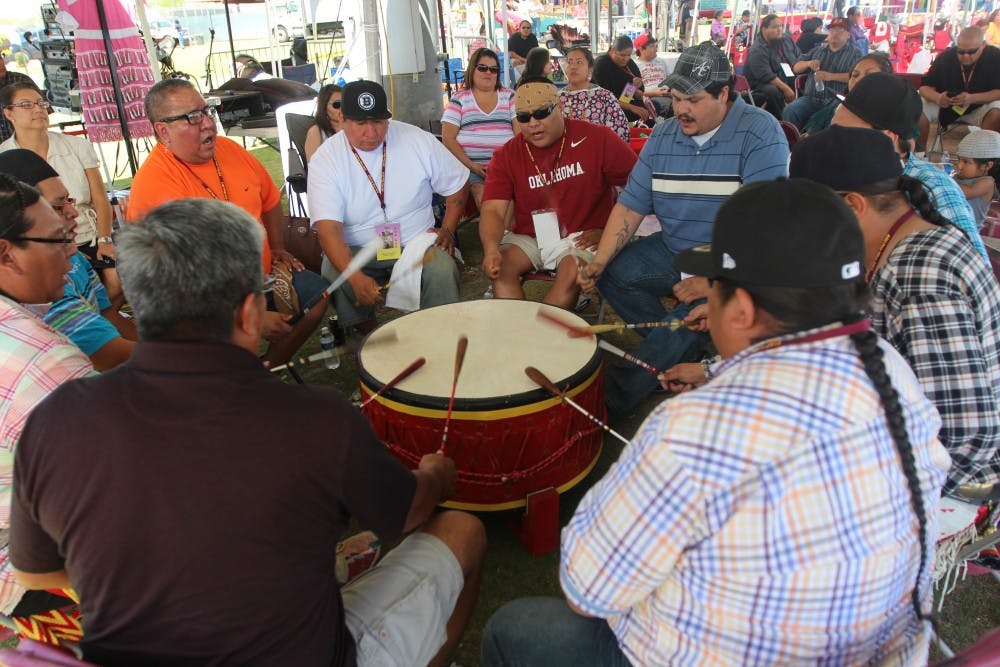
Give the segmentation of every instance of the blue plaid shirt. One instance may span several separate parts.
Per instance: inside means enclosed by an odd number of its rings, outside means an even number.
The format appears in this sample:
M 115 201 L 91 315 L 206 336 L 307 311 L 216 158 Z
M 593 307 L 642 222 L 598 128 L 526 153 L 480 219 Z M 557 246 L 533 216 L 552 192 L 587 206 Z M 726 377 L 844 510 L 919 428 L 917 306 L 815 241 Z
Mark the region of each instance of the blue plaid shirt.
M 585 495 L 562 534 L 560 580 L 567 599 L 587 614 L 606 619 L 626 656 L 635 665 L 926 664 L 930 632 L 914 616 L 910 597 L 921 555 L 907 483 L 876 392 L 849 337 L 770 347 L 767 340 L 724 361 L 708 385 L 663 402 L 648 418 L 608 473 Z M 938 497 L 950 462 L 936 435 L 940 421 L 903 358 L 882 342 L 887 373 L 900 396 L 927 514 L 927 556 L 920 591 L 925 612 L 932 602 L 931 576 Z
M 972 208 L 958 184 L 945 172 L 931 163 L 916 157 L 911 153 L 908 157 L 903 170 L 904 175 L 920 180 L 927 188 L 937 211 L 965 234 L 989 263 L 989 258 L 984 244 L 979 234 L 978 227 Z

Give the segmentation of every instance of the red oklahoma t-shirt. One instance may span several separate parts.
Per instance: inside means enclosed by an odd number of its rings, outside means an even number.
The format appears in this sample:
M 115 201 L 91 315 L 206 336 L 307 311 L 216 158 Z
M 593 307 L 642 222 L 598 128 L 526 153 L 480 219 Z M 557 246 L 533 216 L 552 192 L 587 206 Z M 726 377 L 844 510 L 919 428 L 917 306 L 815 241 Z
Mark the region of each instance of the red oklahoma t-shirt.
M 494 153 L 488 168 L 483 200 L 513 200 L 515 209 L 514 233 L 536 236 L 530 212 L 542 209 L 554 209 L 560 223 L 567 233 L 604 227 L 615 201 L 614 186 L 624 186 L 637 159 L 633 150 L 611 129 L 584 121 L 567 119 L 563 152 L 557 164 L 562 138 L 545 148 L 530 147 L 531 157 L 523 136 L 519 134 Z

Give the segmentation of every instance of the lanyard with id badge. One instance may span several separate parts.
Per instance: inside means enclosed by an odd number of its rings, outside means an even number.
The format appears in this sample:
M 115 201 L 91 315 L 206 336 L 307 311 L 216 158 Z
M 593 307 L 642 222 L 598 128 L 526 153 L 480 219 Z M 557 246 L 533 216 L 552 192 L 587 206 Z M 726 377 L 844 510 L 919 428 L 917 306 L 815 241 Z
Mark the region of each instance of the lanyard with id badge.
M 540 252 L 543 256 L 548 254 L 546 250 L 559 248 L 563 243 L 564 229 L 560 224 L 556 210 L 551 208 L 532 210 L 531 215 L 535 233 L 536 242 Z M 529 145 L 526 142 L 525 146 L 529 157 L 540 181 L 545 183 L 545 188 L 550 192 L 551 185 L 544 177 L 536 161 Z M 566 136 L 564 131 L 559 151 L 549 173 L 555 172 L 559 167 L 565 146 Z M 542 268 L 549 268 L 547 265 Z
M 384 223 L 375 226 L 375 236 L 382 241 L 376 255 L 376 260 L 380 261 L 400 259 L 401 253 L 401 225 L 397 223 L 391 223 L 388 218 L 386 206 L 385 191 L 386 163 L 387 155 L 387 140 L 382 142 L 381 189 L 376 183 L 356 149 L 348 142 L 354 156 L 367 177 L 379 201 Z

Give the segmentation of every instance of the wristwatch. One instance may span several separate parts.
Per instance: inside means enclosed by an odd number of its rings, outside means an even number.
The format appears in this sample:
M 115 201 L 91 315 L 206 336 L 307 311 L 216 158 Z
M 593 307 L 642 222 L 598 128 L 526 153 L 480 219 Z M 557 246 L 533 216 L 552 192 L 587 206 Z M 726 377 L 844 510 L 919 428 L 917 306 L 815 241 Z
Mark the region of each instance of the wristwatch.
M 110 236 L 101 236 L 97 238 L 97 244 L 114 244 L 114 239 Z

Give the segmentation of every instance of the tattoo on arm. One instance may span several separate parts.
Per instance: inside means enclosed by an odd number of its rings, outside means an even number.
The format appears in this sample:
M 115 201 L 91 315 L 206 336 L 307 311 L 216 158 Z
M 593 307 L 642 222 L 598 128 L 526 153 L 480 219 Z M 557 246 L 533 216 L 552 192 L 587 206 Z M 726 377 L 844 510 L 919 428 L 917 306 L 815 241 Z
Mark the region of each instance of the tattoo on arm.
M 632 235 L 632 233 L 626 221 L 616 235 L 615 241 L 614 252 L 615 255 L 628 243 Z

